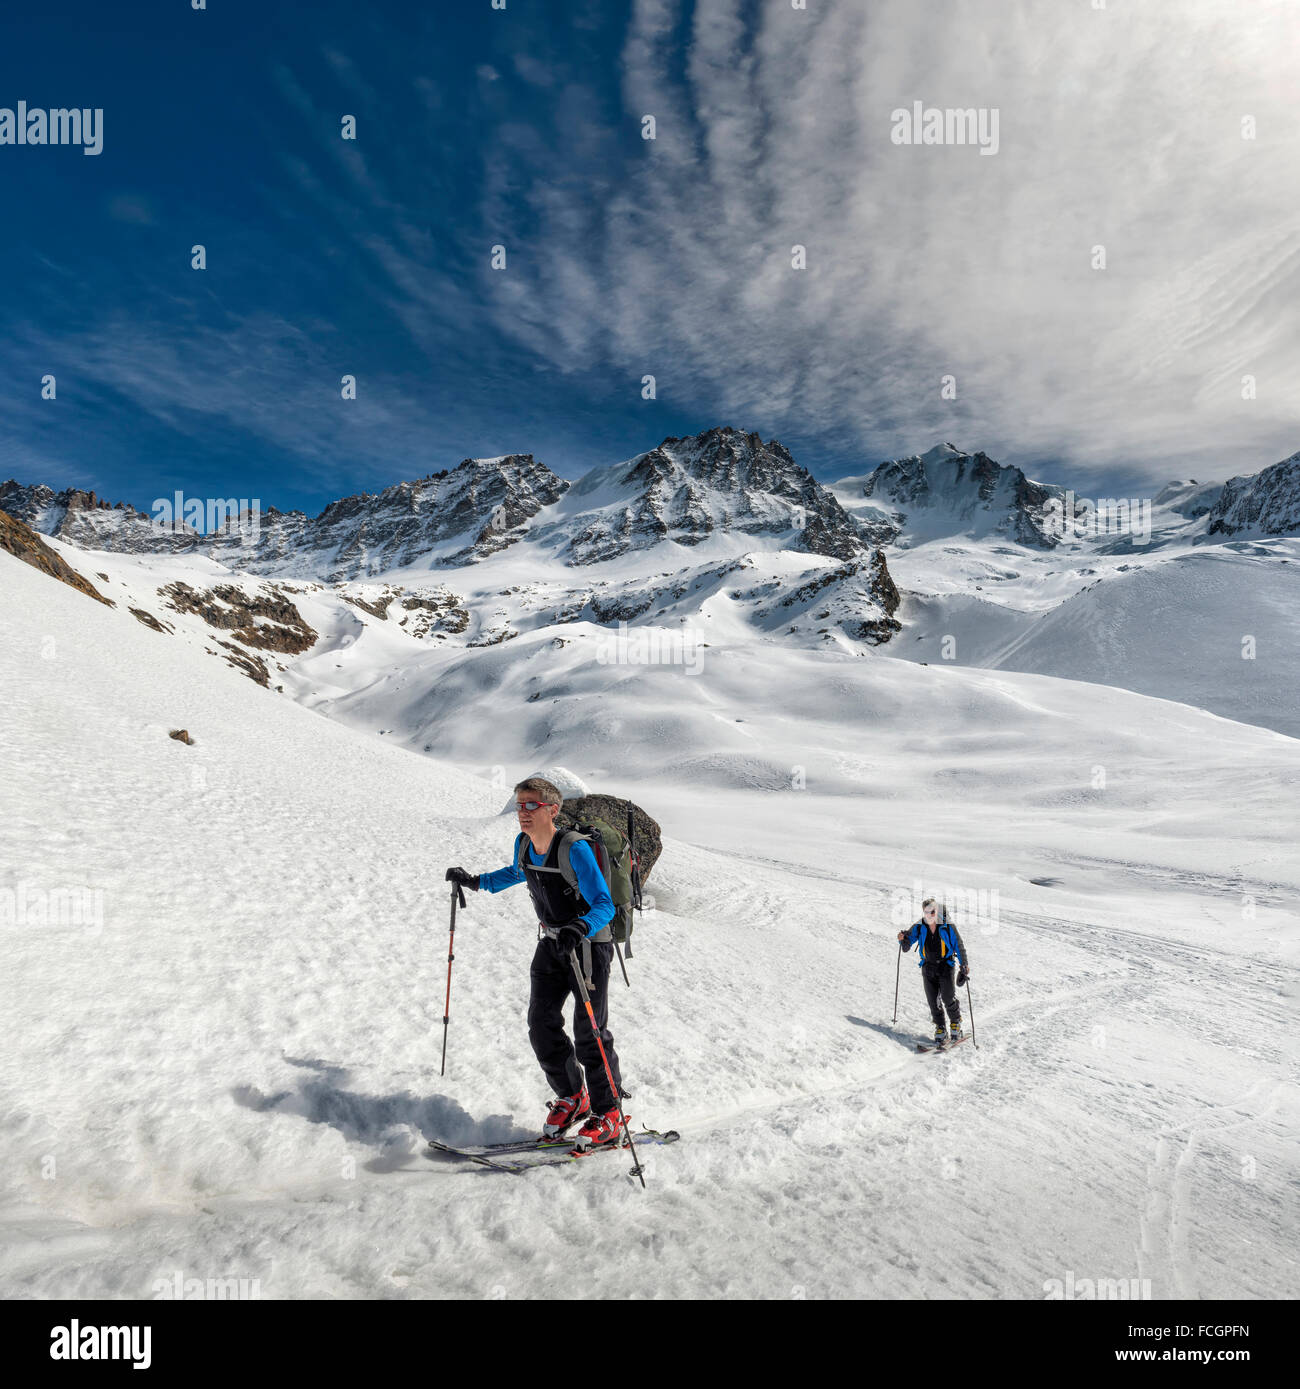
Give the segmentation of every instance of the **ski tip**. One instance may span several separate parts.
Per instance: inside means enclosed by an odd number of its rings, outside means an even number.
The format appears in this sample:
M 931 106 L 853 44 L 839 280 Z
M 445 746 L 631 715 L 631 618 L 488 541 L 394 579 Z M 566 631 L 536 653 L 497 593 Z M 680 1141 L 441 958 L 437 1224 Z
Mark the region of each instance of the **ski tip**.
M 636 1141 L 651 1140 L 660 1144 L 675 1142 L 680 1140 L 680 1134 L 677 1130 L 657 1131 L 645 1126 L 633 1136 Z

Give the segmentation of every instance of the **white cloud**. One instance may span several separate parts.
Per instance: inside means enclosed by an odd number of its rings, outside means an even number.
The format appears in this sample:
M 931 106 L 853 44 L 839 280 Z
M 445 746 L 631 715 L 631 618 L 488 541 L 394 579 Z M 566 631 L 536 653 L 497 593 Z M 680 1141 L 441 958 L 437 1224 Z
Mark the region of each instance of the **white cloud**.
M 566 369 L 659 377 L 661 392 L 719 418 L 858 441 L 891 439 L 910 450 L 956 436 L 1011 462 L 1060 455 L 1081 479 L 1093 467 L 1216 475 L 1253 470 L 1294 449 L 1300 336 L 1285 307 L 1300 300 L 1300 154 L 1290 107 L 1294 8 L 1277 0 L 1183 0 L 1178 6 L 1106 8 L 1041 3 L 789 6 L 698 0 L 684 55 L 672 47 L 684 15 L 672 0 L 638 0 L 622 54 L 624 110 L 633 138 L 644 113 L 656 116 L 658 140 L 644 143 L 632 182 L 615 193 L 573 172 L 572 149 L 541 137 L 491 140 L 488 206 L 522 191 L 539 233 L 496 301 L 499 327 L 539 352 L 558 342 Z M 912 105 L 998 109 L 1001 148 L 992 158 L 969 146 L 897 146 L 890 141 L 891 111 Z M 956 376 L 958 402 L 940 400 L 940 377 Z M 1257 376 L 1259 399 L 1241 400 L 1241 376 Z M 807 246 L 808 271 L 790 269 L 794 244 Z M 1093 246 L 1106 247 L 1107 269 L 1090 268 Z M 1258 139 L 1241 139 L 1244 116 L 1258 121 Z

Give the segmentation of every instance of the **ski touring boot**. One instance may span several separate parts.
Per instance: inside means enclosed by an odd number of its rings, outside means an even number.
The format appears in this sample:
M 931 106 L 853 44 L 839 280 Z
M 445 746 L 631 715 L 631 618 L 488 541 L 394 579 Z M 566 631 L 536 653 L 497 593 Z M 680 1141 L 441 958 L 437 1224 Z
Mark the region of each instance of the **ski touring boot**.
M 575 1150 L 583 1152 L 602 1146 L 617 1146 L 621 1139 L 621 1110 L 616 1107 L 604 1114 L 591 1113 L 575 1138 Z
M 935 1024 L 933 1042 L 935 1046 L 943 1045 L 947 1039 L 947 1034 L 943 1021 Z
M 965 1035 L 961 1021 L 959 1019 L 950 1023 L 949 1038 L 950 1042 L 955 1043 L 964 1039 Z
M 588 1119 L 591 1113 L 588 1093 L 585 1087 L 574 1096 L 555 1098 L 549 1102 L 547 1119 L 544 1124 L 542 1133 L 544 1138 L 560 1138 L 575 1122 Z

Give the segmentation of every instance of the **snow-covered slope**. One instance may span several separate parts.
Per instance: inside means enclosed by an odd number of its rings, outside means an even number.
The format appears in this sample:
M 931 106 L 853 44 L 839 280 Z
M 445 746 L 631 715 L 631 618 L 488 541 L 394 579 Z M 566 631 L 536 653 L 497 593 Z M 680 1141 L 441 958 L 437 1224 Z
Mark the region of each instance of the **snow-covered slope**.
M 1166 508 L 1192 521 L 1208 513 L 1222 492 L 1223 483 L 1200 484 L 1194 479 L 1177 479 L 1171 481 L 1158 490 L 1152 499 L 1153 509 Z
M 1290 554 L 1255 554 L 1255 546 L 1225 546 L 1162 557 L 1140 568 L 1095 581 L 986 656 L 981 663 L 998 669 L 1028 671 L 1126 688 L 1182 701 L 1300 739 L 1300 543 L 1284 542 Z
M 1300 540 L 1290 538 L 1145 548 L 1062 545 L 1049 556 L 1018 547 L 936 542 L 893 556 L 891 570 L 903 595 L 897 616 L 904 626 L 888 649 L 902 659 L 1033 672 L 1125 688 L 1201 707 L 1234 719 L 1300 737 Z
M 1149 1280 L 1151 1296 L 1276 1296 L 1288 1277 L 1298 1111 L 1295 1066 L 1282 1047 L 1297 996 L 1295 741 L 1135 694 L 1031 676 L 719 641 L 698 666 L 602 663 L 594 645 L 609 634 L 572 623 L 563 648 L 542 630 L 480 652 L 428 649 L 436 666 L 374 692 L 391 703 L 395 735 L 454 758 L 434 761 L 326 718 L 0 552 L 0 732 L 7 833 L 0 842 L 6 1048 L 0 1056 L 0 1288 L 7 1296 L 151 1296 L 155 1279 L 246 1277 L 267 1297 L 547 1296 L 602 1297 L 1030 1297 L 1067 1276 Z M 515 776 L 552 763 L 643 803 L 665 830 L 628 990 L 618 987 L 610 1014 L 637 1123 L 679 1128 L 683 1142 L 653 1157 L 646 1192 L 629 1184 L 616 1157 L 513 1179 L 422 1156 L 423 1136 L 486 1141 L 531 1129 L 546 1098 L 524 1027 L 532 921 L 520 894 L 475 895 L 459 917 L 447 1078 L 437 1077 L 446 958 L 445 865 L 498 866 L 513 834 L 499 809 Z M 926 1024 L 915 963 L 904 959 L 899 1024 L 891 1026 L 898 929 L 932 888 L 987 896 L 966 925 L 979 1048 L 920 1058 L 909 1042 Z M 362 612 L 365 641 L 391 632 Z
M 1300 614 L 1293 597 L 1300 561 L 1300 516 L 1294 505 L 1299 455 L 1253 476 L 1223 484 L 1173 480 L 1149 498 L 1083 499 L 1027 479 L 1022 472 L 943 444 L 918 457 L 887 463 L 864 475 L 842 479 L 832 488 L 863 527 L 892 525 L 885 553 L 901 598 L 890 654 L 910 660 L 1018 670 L 1125 688 L 1203 707 L 1226 716 L 1300 737 Z M 1236 531 L 1259 539 L 1229 540 Z

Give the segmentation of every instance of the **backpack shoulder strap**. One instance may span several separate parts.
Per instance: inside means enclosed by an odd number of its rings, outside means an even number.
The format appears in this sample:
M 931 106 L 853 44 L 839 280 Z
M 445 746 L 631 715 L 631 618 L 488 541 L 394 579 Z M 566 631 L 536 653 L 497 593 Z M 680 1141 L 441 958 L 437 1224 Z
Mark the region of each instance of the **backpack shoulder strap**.
M 566 883 L 572 888 L 577 889 L 577 881 L 576 872 L 571 865 L 571 851 L 573 843 L 577 841 L 587 842 L 587 836 L 578 830 L 570 830 L 563 833 L 557 852 L 556 860 L 558 868 Z
M 576 889 L 576 875 L 569 862 L 569 840 L 584 837 L 571 831 L 563 833 L 557 851 L 557 867 L 550 867 L 544 862 L 540 864 L 530 861 L 527 857 L 527 846 L 530 842 L 526 834 L 521 832 L 516 841 L 516 865 L 520 871 L 530 871 L 534 873 L 560 873 L 568 885 Z

